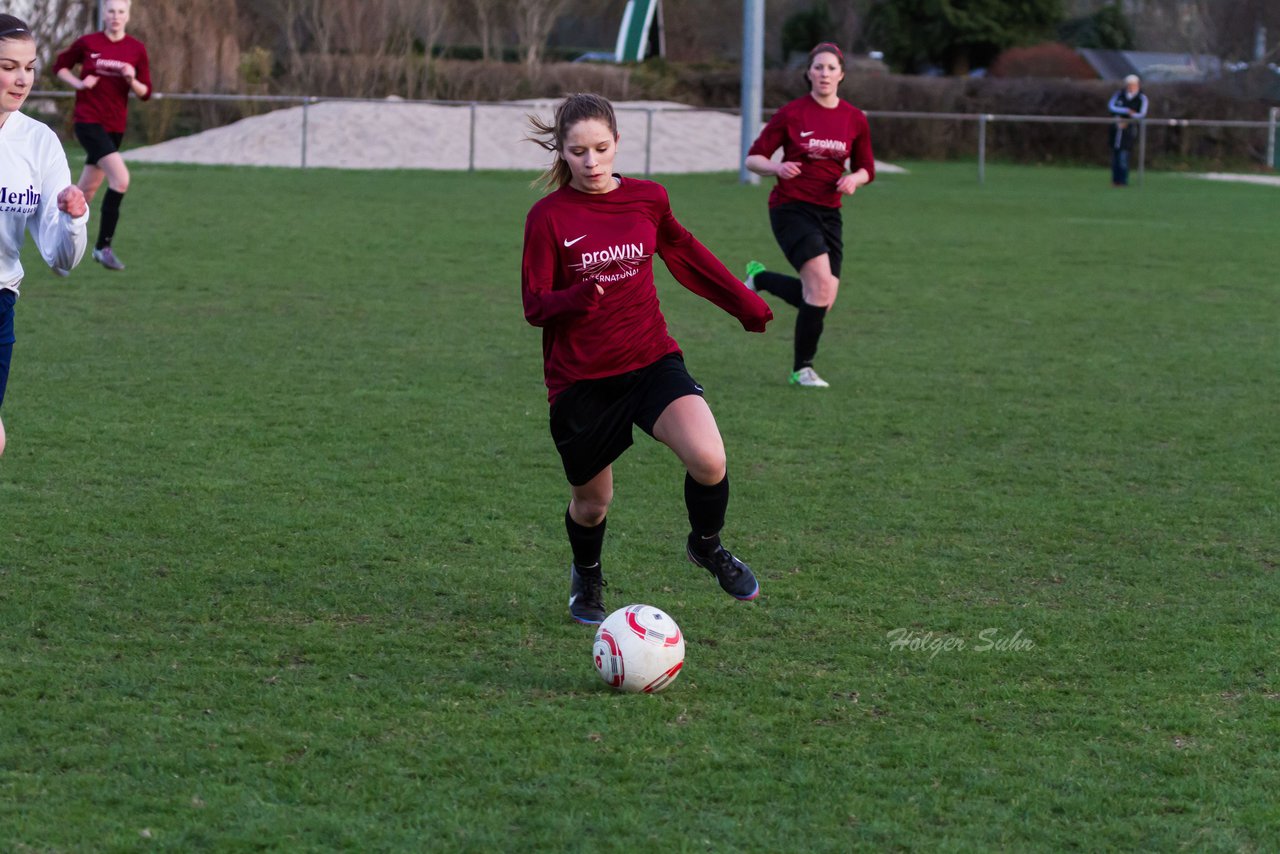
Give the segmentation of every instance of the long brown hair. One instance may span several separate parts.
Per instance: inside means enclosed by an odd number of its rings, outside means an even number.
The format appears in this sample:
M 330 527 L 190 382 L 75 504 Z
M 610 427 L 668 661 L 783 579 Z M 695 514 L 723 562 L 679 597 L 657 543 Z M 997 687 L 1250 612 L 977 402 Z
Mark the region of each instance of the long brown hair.
M 543 189 L 561 188 L 570 183 L 572 175 L 568 164 L 561 155 L 565 139 L 570 129 L 579 122 L 592 119 L 599 120 L 605 124 L 616 139 L 618 134 L 615 112 L 609 100 L 599 95 L 588 93 L 577 93 L 568 96 L 557 106 L 552 123 L 548 124 L 534 114 L 528 114 L 528 120 L 533 131 L 526 139 L 556 154 L 552 164 L 532 183 L 533 187 Z

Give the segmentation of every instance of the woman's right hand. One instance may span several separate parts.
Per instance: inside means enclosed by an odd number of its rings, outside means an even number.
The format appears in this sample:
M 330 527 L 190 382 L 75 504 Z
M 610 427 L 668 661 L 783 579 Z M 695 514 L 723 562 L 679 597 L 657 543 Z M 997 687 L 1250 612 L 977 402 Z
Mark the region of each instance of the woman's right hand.
M 87 212 L 87 203 L 84 195 L 78 186 L 73 184 L 63 189 L 57 196 L 57 205 L 59 210 L 67 213 L 74 218 L 82 216 Z
M 97 75 L 90 74 L 82 78 L 80 89 L 92 89 L 100 79 Z

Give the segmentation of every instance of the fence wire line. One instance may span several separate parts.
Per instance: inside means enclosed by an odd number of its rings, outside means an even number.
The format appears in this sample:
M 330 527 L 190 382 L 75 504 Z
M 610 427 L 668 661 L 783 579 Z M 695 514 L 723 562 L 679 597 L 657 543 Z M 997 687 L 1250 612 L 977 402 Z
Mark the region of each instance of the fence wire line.
M 505 102 L 336 97 L 301 95 L 252 95 L 154 92 L 151 99 L 160 100 L 236 103 L 262 103 L 301 106 L 303 110 L 299 148 L 299 167 L 307 168 L 307 107 L 325 102 L 468 107 L 471 113 L 468 164 L 468 171 L 475 171 L 476 110 L 479 106 L 529 110 L 540 105 L 558 103 L 558 98 L 533 99 L 523 102 Z M 866 110 L 867 118 L 970 122 L 978 125 L 978 179 L 981 184 L 985 179 L 986 128 L 989 123 L 1041 123 L 1109 125 L 1116 121 L 1115 117 L 1071 116 Z M 1138 167 L 1140 179 L 1145 169 L 1146 132 L 1149 127 L 1262 129 L 1268 131 L 1264 166 L 1276 166 L 1277 126 L 1280 122 L 1280 108 L 1270 107 L 1267 120 L 1253 121 L 1147 117 L 1136 122 L 1140 125 Z M 737 116 L 741 111 L 724 108 L 712 108 L 615 105 L 615 112 L 645 113 L 644 176 L 651 175 L 652 125 L 655 114 L 716 113 Z M 61 90 L 31 91 L 28 99 L 71 98 L 77 93 Z M 767 120 L 776 110 L 763 111 L 763 118 Z

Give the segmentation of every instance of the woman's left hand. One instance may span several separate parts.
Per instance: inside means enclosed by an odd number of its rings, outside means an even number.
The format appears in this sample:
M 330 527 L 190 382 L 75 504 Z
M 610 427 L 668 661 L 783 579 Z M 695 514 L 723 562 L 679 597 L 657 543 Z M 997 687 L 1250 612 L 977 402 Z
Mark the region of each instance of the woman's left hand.
M 58 209 L 74 217 L 79 217 L 85 214 L 87 210 L 87 204 L 83 193 L 77 185 L 70 185 L 58 194 L 57 199 Z

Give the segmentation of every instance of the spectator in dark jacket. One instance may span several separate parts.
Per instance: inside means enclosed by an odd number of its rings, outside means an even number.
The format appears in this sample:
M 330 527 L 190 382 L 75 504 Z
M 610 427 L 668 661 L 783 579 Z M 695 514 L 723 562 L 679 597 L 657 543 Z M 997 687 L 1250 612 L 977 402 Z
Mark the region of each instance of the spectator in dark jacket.
M 1112 160 L 1112 176 L 1113 186 L 1128 186 L 1129 161 L 1139 122 L 1146 117 L 1148 109 L 1148 98 L 1141 90 L 1141 81 L 1137 75 L 1128 75 L 1124 81 L 1124 87 L 1116 92 L 1109 101 L 1108 110 L 1116 119 L 1110 130 L 1109 138 Z

